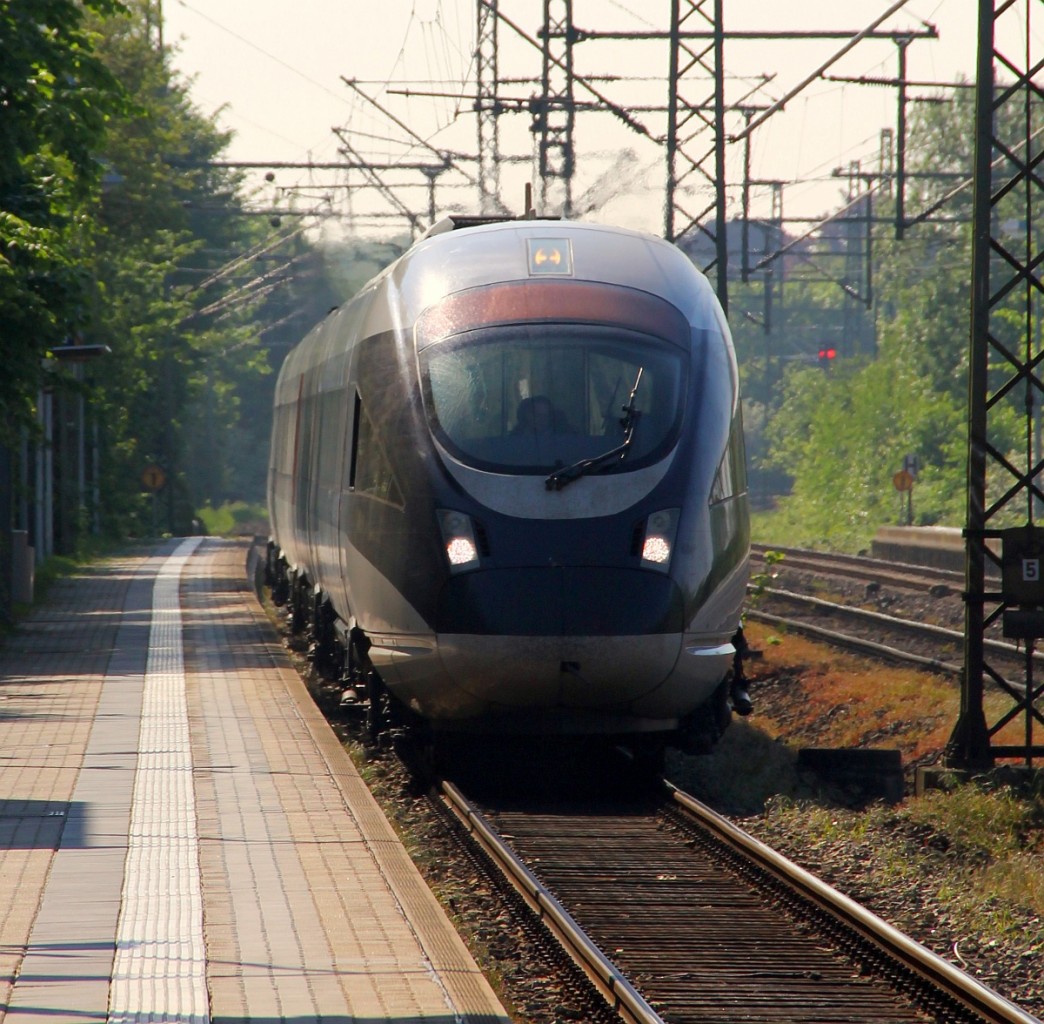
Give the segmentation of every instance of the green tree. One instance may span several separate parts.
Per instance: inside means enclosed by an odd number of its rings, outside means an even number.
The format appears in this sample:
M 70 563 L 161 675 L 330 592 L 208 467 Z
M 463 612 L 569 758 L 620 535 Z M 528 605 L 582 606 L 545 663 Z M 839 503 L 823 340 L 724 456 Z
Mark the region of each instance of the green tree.
M 761 527 L 769 533 L 787 530 L 807 543 L 848 548 L 866 547 L 878 526 L 899 521 L 899 501 L 891 481 L 906 454 L 917 455 L 922 468 L 913 495 L 915 523 L 963 523 L 966 449 L 967 362 L 970 331 L 970 188 L 955 188 L 971 171 L 973 98 L 968 90 L 958 90 L 952 103 L 919 105 L 912 123 L 908 149 L 911 190 L 906 203 L 907 216 L 934 208 L 934 214 L 908 229 L 902 242 L 880 228 L 874 233 L 877 357 L 836 366 L 831 374 L 808 370 L 787 374 L 780 402 L 768 419 L 766 463 L 794 478 L 792 495 L 782 500 L 779 519 Z M 1002 452 L 1017 444 L 1017 421 L 1010 409 L 999 409 L 995 419 L 996 443 Z M 894 202 L 881 195 L 875 207 L 886 218 Z
M 790 467 L 794 475 L 793 493 L 781 500 L 779 512 L 768 528 L 774 537 L 783 534 L 811 546 L 858 550 L 867 547 L 878 525 L 899 522 L 899 497 L 891 481 L 907 453 L 918 454 L 923 465 L 915 490 L 915 510 L 919 522 L 955 521 L 963 506 L 962 490 L 952 484 L 964 471 L 964 411 L 962 405 L 932 387 L 930 381 L 890 350 L 863 366 L 843 365 L 829 374 L 813 368 L 792 369 L 785 378 L 783 405 L 768 429 L 772 463 Z
M 98 23 L 100 57 L 133 97 L 133 108 L 110 124 L 102 156 L 107 170 L 98 204 L 91 266 L 95 285 L 93 320 L 95 335 L 112 349 L 112 356 L 95 373 L 95 405 L 102 428 L 104 516 L 107 529 L 114 533 L 150 529 L 155 511 L 141 487 L 142 470 L 152 462 L 165 469 L 167 484 L 159 499 L 158 526 L 185 533 L 209 481 L 219 477 L 228 454 L 221 442 L 234 427 L 238 413 L 231 379 L 256 377 L 265 367 L 251 314 L 256 304 L 222 302 L 220 289 L 236 287 L 236 276 L 222 271 L 252 247 L 264 229 L 244 215 L 239 178 L 216 162 L 229 138 L 193 106 L 187 86 L 173 72 L 170 51 L 157 48 L 149 37 L 148 3 L 132 0 L 125 16 Z M 202 407 L 207 411 L 208 429 L 201 444 L 194 422 Z M 236 351 L 235 363 L 222 360 L 221 353 Z
M 242 257 L 245 274 L 205 289 L 215 317 L 248 315 L 251 327 L 242 337 L 231 336 L 224 344 L 211 348 L 198 367 L 201 381 L 190 409 L 187 443 L 196 479 L 194 489 L 202 502 L 213 505 L 235 501 L 263 503 L 266 495 L 268 455 L 275 374 L 291 347 L 344 296 L 330 285 L 323 248 L 313 243 L 301 227 L 278 225 Z
M 94 52 L 86 14 L 111 15 L 123 9 L 115 0 L 8 0 L 0 6 L 0 357 L 5 371 L 0 377 L 0 443 L 10 444 L 33 419 L 34 401 L 44 378 L 42 355 L 86 323 L 89 276 L 81 258 L 91 227 L 84 206 L 101 170 L 94 158 L 108 118 L 120 112 L 123 94 L 118 82 Z

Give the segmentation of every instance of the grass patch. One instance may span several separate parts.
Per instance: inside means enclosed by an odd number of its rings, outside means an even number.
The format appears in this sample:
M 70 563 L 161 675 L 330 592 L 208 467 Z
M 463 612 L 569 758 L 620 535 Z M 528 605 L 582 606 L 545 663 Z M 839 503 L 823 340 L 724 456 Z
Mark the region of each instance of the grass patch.
M 267 508 L 260 504 L 238 501 L 228 502 L 214 508 L 208 504 L 197 510 L 197 517 L 202 523 L 207 534 L 213 536 L 243 536 L 266 535 L 268 531 L 268 519 Z
M 675 783 L 709 802 L 737 814 L 755 814 L 779 797 L 805 802 L 817 800 L 821 795 L 815 783 L 801 777 L 797 769 L 798 750 L 803 747 L 899 749 L 905 763 L 930 760 L 941 752 L 949 738 L 959 711 L 960 695 L 958 684 L 944 677 L 901 667 L 893 667 L 835 651 L 802 637 L 748 620 L 744 626 L 749 644 L 762 655 L 747 666 L 755 712 L 749 719 L 736 719 L 711 755 L 692 758 L 673 756 L 668 768 Z
M 58 555 L 51 555 L 35 568 L 33 587 L 34 604 L 38 603 L 43 600 L 50 588 L 59 580 L 72 575 L 80 568 L 83 562 L 73 557 Z
M 909 907 L 910 920 L 899 925 L 923 924 L 928 907 L 938 908 L 936 928 L 959 938 L 976 935 L 983 944 L 1009 936 L 1044 952 L 1044 837 L 1044 808 L 1039 798 L 1026 797 L 1006 788 L 988 788 L 969 783 L 950 792 L 932 791 L 919 798 L 909 798 L 897 808 L 876 805 L 863 812 L 817 806 L 783 797 L 769 801 L 763 822 L 771 835 L 802 836 L 800 858 L 813 866 L 838 863 L 850 875 L 846 890 L 859 899 L 872 898 L 873 887 L 894 886 L 904 894 L 895 904 Z
M 756 712 L 750 721 L 773 737 L 784 737 L 792 746 L 871 747 L 899 748 L 905 761 L 925 759 L 943 749 L 959 713 L 960 695 L 958 684 L 940 675 L 872 662 L 854 655 L 835 652 L 795 634 L 782 633 L 753 621 L 745 626 L 749 644 L 763 653 L 749 671 Z

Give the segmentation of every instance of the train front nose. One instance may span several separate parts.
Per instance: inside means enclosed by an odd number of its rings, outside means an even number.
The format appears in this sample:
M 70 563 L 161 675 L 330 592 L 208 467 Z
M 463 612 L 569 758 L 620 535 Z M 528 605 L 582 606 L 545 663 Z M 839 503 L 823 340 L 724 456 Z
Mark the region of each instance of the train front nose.
M 438 633 L 453 633 L 528 636 L 598 636 L 681 633 L 683 618 L 682 594 L 667 575 L 629 568 L 588 566 L 507 567 L 477 571 L 449 577 L 439 597 L 436 626 Z
M 440 657 L 448 674 L 469 694 L 504 708 L 618 708 L 654 689 L 669 675 L 679 655 L 683 614 L 682 594 L 668 576 L 624 568 L 549 566 L 478 571 L 451 577 L 440 595 L 437 626 Z

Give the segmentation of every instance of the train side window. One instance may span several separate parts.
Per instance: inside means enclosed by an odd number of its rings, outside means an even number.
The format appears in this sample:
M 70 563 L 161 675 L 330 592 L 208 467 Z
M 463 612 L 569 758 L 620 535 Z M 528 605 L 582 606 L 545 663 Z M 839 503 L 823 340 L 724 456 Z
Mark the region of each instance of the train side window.
M 361 396 L 356 392 L 355 406 L 353 420 L 354 425 L 349 473 L 349 489 L 358 494 L 363 494 L 402 508 L 404 504 L 402 493 L 374 424 L 362 402 Z
M 302 530 L 306 529 L 307 523 L 309 492 L 309 470 L 312 460 L 315 399 L 309 394 L 300 404 L 298 442 L 295 460 L 297 529 Z
M 328 391 L 320 394 L 318 404 L 319 413 L 318 422 L 318 462 L 316 475 L 320 487 L 324 490 L 334 490 L 338 485 L 341 474 L 340 462 L 330 456 L 341 448 L 336 440 L 342 434 L 344 425 L 342 412 L 343 398 L 339 391 Z
M 356 486 L 357 467 L 358 463 L 359 429 L 362 407 L 361 397 L 356 390 L 354 402 L 350 454 L 347 490 L 354 490 Z
M 733 419 L 727 446 L 715 476 L 710 493 L 710 503 L 715 504 L 745 493 L 747 489 L 745 454 L 741 416 L 738 411 Z

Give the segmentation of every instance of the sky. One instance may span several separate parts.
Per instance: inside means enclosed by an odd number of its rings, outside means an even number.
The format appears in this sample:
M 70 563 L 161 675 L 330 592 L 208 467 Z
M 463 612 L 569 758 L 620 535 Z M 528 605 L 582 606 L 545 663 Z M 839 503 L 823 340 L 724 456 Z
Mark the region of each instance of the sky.
M 234 133 L 229 160 L 313 163 L 341 161 L 342 138 L 367 159 L 393 166 L 380 174 L 395 196 L 423 215 L 428 205 L 427 178 L 400 165 L 432 160 L 432 148 L 475 157 L 476 125 L 468 97 L 473 93 L 475 0 L 162 0 L 164 42 L 175 48 L 174 65 L 190 84 L 195 105 Z M 751 177 L 786 182 L 781 191 L 787 216 L 812 218 L 840 204 L 848 190 L 847 169 L 875 170 L 880 162 L 882 129 L 896 128 L 896 88 L 819 80 L 801 92 L 751 134 Z M 576 122 L 577 171 L 572 194 L 586 218 L 662 233 L 665 147 L 604 112 L 580 112 Z M 666 132 L 663 113 L 638 109 L 667 103 L 668 47 L 663 40 L 621 42 L 591 39 L 574 47 L 574 68 L 616 104 L 630 109 L 654 138 Z M 938 39 L 915 38 L 906 50 L 908 79 L 928 83 L 974 78 L 977 0 L 908 0 L 880 28 L 921 33 L 935 25 Z M 764 109 L 780 99 L 840 49 L 844 40 L 729 40 L 726 45 L 727 98 Z M 357 230 L 387 230 L 390 205 L 355 172 L 273 167 L 271 183 L 252 173 L 255 202 L 352 213 Z M 823 30 L 861 31 L 894 6 L 892 0 L 724 0 L 726 31 Z M 663 31 L 669 23 L 670 0 L 573 0 L 573 21 L 577 27 L 600 31 Z M 533 135 L 527 113 L 510 113 L 500 118 L 500 153 L 515 159 L 503 165 L 502 190 L 509 207 L 522 212 L 524 184 L 533 179 Z M 503 95 L 523 100 L 531 95 L 541 70 L 541 53 L 502 22 L 498 63 Z M 863 40 L 826 72 L 836 77 L 897 77 L 899 48 L 890 40 Z M 477 195 L 462 175 L 441 177 L 435 201 L 440 213 L 452 205 L 477 213 Z M 535 38 L 543 6 L 540 0 L 500 0 L 500 13 Z M 729 202 L 738 203 L 744 146 L 728 147 Z M 772 188 L 754 187 L 754 212 L 769 213 Z M 710 93 L 709 79 L 688 78 L 692 99 Z M 1044 16 L 1030 27 L 1034 50 L 1040 51 Z M 950 93 L 918 84 L 909 88 L 912 97 Z M 730 132 L 742 127 L 741 114 L 730 115 Z M 460 161 L 474 175 L 475 163 Z

